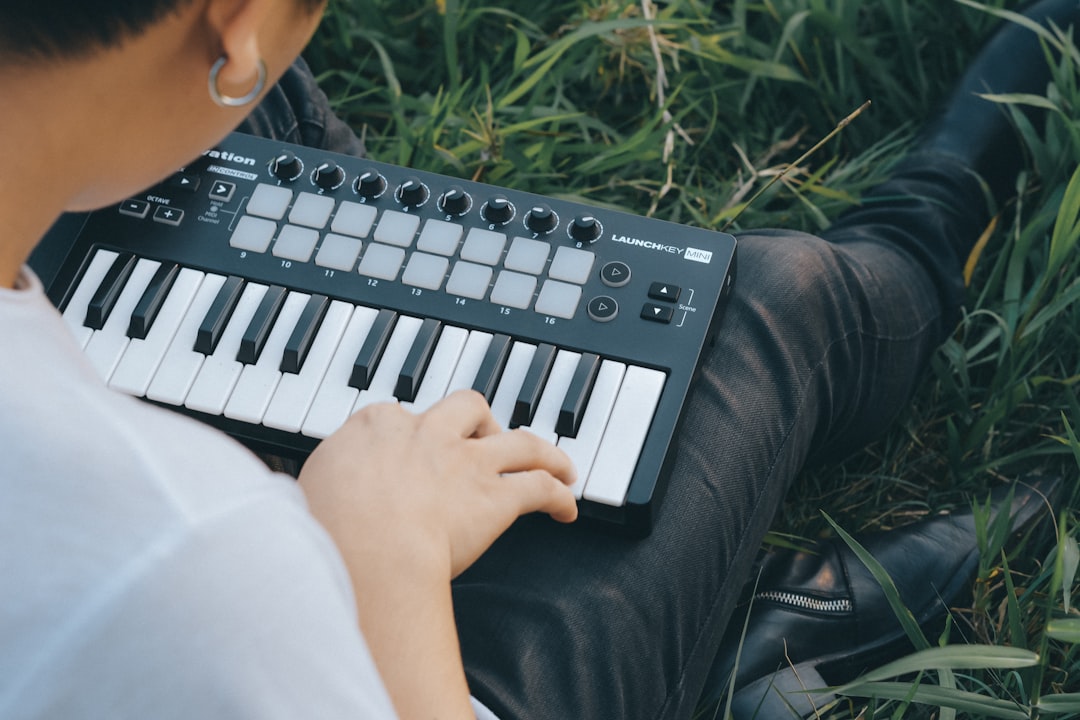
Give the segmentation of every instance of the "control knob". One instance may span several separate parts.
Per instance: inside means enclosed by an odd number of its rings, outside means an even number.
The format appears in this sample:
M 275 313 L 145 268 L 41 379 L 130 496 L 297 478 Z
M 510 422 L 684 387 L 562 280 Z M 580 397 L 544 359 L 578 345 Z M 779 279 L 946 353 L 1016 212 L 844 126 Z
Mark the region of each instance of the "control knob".
M 438 205 L 441 211 L 448 215 L 463 215 L 468 212 L 472 205 L 472 200 L 468 193 L 461 187 L 456 185 L 451 187 L 439 198 Z
M 324 190 L 332 190 L 341 186 L 344 182 L 346 176 L 344 170 L 338 165 L 331 161 L 324 161 L 312 172 L 312 181 L 315 185 Z
M 601 223 L 594 217 L 590 215 L 578 215 L 571 223 L 568 228 L 568 232 L 571 238 L 579 242 L 586 243 L 592 243 L 599 239 L 603 231 Z
M 527 228 L 533 232 L 539 234 L 545 234 L 550 232 L 556 228 L 559 222 L 559 216 L 553 211 L 551 207 L 545 204 L 540 204 L 533 207 L 526 215 L 524 221 Z
M 430 196 L 430 192 L 427 186 L 422 183 L 418 178 L 411 176 L 405 179 L 399 186 L 396 193 L 397 200 L 405 207 L 418 207 L 424 204 Z
M 280 180 L 288 182 L 296 180 L 303 172 L 303 162 L 293 153 L 289 151 L 283 151 L 270 162 L 269 167 L 271 174 Z
M 361 196 L 368 199 L 373 199 L 382 195 L 385 191 L 387 187 L 387 180 L 376 169 L 368 169 L 361 172 L 354 185 L 355 191 Z
M 481 209 L 481 214 L 484 220 L 493 225 L 504 225 L 510 221 L 514 217 L 516 210 L 513 204 L 505 196 L 497 195 L 487 201 Z

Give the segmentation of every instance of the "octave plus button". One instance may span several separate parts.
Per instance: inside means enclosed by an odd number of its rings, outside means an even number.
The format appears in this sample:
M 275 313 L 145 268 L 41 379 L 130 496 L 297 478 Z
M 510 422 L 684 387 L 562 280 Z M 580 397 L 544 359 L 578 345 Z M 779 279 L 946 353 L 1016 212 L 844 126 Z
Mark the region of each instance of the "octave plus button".
M 650 285 L 648 294 L 649 298 L 656 300 L 670 302 L 677 302 L 681 294 L 681 287 L 668 283 L 655 282 Z
M 666 324 L 671 322 L 673 315 L 673 309 L 669 306 L 664 306 L 653 303 L 646 303 L 641 312 L 641 317 L 646 320 Z
M 154 221 L 165 224 L 176 226 L 180 225 L 184 215 L 184 211 L 182 210 L 166 206 L 158 206 L 155 211 L 153 217 Z
M 612 261 L 605 264 L 601 269 L 601 280 L 607 286 L 616 288 L 625 286 L 631 280 L 631 269 L 626 263 L 619 261 Z
M 588 302 L 587 311 L 590 318 L 598 322 L 608 322 L 614 319 L 618 313 L 618 304 L 614 298 L 604 295 L 595 297 Z

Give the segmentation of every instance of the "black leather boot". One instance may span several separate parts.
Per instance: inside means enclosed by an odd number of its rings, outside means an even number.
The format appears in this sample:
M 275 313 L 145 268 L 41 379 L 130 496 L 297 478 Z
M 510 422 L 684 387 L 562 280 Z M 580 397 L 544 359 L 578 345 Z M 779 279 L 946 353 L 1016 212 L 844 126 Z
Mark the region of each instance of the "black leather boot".
M 769 553 L 761 566 L 745 632 L 742 638 L 746 606 L 737 609 L 707 681 L 703 703 L 711 707 L 726 695 L 733 669 L 736 677 L 731 709 L 735 720 L 805 717 L 834 698 L 804 691 L 847 683 L 861 673 L 914 651 L 877 581 L 842 539 L 836 538 L 803 552 L 783 551 Z M 896 530 L 868 535 L 856 539 L 882 565 L 896 585 L 905 606 L 926 630 L 940 624 L 948 612 L 968 591 L 977 570 L 979 560 L 973 511 L 969 510 L 930 518 Z M 1002 487 L 991 497 L 993 516 L 1008 511 L 1014 533 L 1027 530 L 1045 515 L 1060 483 L 1057 478 L 1035 478 L 1016 485 L 1011 504 L 1007 503 L 1011 487 Z
M 1038 35 L 1031 29 L 1015 22 L 1006 22 L 994 34 L 967 69 L 940 112 L 921 135 L 914 152 L 950 156 L 975 171 L 987 184 L 998 204 L 1012 194 L 1018 173 L 1025 165 L 1024 147 L 1018 136 L 1007 106 L 984 98 L 979 95 L 1030 94 L 1045 97 L 1051 77 L 1047 53 L 1057 62 L 1053 48 L 1044 48 Z M 1049 29 L 1053 26 L 1065 31 L 1071 25 L 1080 33 L 1080 0 L 1040 0 L 1027 6 L 1021 15 Z M 1037 129 L 1041 125 L 1046 111 L 1027 105 L 1018 105 Z

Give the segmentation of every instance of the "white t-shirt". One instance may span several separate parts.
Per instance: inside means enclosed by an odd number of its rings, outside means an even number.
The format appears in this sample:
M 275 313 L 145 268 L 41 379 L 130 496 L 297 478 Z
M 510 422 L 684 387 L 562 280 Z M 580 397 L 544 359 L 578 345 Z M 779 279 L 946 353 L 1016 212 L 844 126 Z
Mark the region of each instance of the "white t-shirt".
M 306 509 L 303 496 L 291 478 L 273 474 L 252 454 L 219 432 L 177 414 L 108 390 L 89 366 L 35 277 L 24 271 L 18 290 L 0 289 L 0 717 L 9 720 L 28 718 L 184 718 L 259 718 L 392 718 L 395 714 L 357 625 L 350 581 L 335 546 Z

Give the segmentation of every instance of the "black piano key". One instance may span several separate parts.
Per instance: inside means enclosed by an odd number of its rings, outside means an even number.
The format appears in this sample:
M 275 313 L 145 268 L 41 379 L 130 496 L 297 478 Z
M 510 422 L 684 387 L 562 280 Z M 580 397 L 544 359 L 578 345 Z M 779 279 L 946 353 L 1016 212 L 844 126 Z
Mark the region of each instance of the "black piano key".
M 432 318 L 424 319 L 402 367 L 395 387 L 394 396 L 402 402 L 410 402 L 414 401 L 432 355 L 442 331 L 442 323 Z
M 122 253 L 114 261 L 92 298 L 88 306 L 84 325 L 94 330 L 101 330 L 104 326 L 130 275 L 134 268 L 137 261 L 134 255 L 130 253 Z
M 286 296 L 286 289 L 281 286 L 273 285 L 268 288 L 253 316 L 243 336 L 237 353 L 236 360 L 244 364 L 255 364 L 258 360 L 266 341 L 282 307 Z
M 171 289 L 180 269 L 175 263 L 162 263 L 154 275 L 135 308 L 130 319 L 127 336 L 133 339 L 145 339 Z
M 572 378 L 558 416 L 555 429 L 557 435 L 567 437 L 576 437 L 584 413 L 601 363 L 599 356 L 591 353 L 583 353 L 579 361 L 578 365 Z
M 378 314 L 354 363 L 349 382 L 349 386 L 362 390 L 366 390 L 370 384 L 373 375 L 396 323 L 397 314 L 384 308 Z
M 299 373 L 322 323 L 330 304 L 328 296 L 316 294 L 311 296 L 300 316 L 286 345 L 280 366 L 280 372 Z
M 213 353 L 230 318 L 241 296 L 246 283 L 242 278 L 235 276 L 229 276 L 223 284 L 200 326 L 197 332 L 194 350 L 208 356 Z
M 514 407 L 511 417 L 511 427 L 526 426 L 531 424 L 542 393 L 553 365 L 557 349 L 551 344 L 544 343 L 537 346 Z
M 491 342 L 478 370 L 472 389 L 481 393 L 490 405 L 492 401 L 510 353 L 512 341 L 510 337 L 504 334 L 497 334 L 492 337 Z

